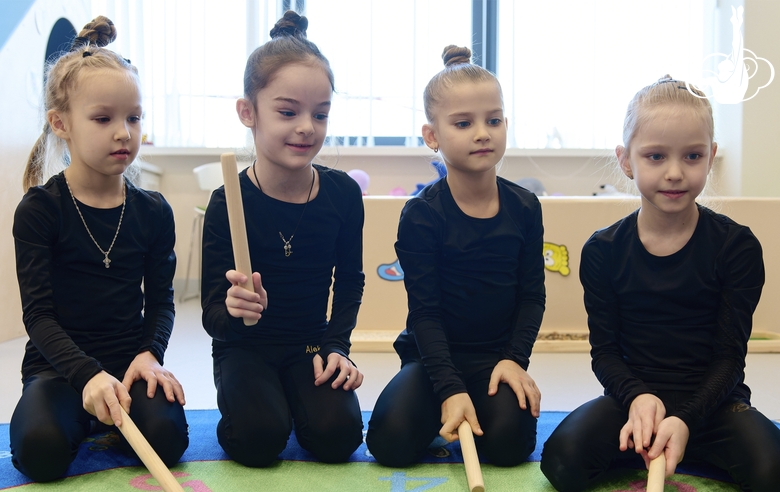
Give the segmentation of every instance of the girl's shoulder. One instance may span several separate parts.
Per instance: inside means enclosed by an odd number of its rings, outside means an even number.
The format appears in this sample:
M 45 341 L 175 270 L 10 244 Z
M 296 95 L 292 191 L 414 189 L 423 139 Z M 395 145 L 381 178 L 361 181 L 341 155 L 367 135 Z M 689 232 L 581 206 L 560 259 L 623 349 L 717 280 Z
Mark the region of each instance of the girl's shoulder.
M 344 171 L 316 164 L 312 165 L 318 172 L 320 179 L 320 188 L 325 189 L 329 191 L 333 190 L 337 193 L 345 193 L 352 196 L 356 195 L 362 197 L 362 191 L 358 183 Z
M 63 191 L 65 185 L 62 173 L 61 173 L 50 178 L 45 184 L 32 187 L 27 190 L 17 207 L 16 212 L 16 216 L 41 210 L 51 212 L 55 209 L 59 209 L 63 193 L 68 193 Z
M 619 263 L 631 257 L 632 246 L 630 242 L 635 233 L 638 210 L 608 226 L 594 232 L 584 244 L 581 251 L 580 262 L 580 279 L 599 277 L 605 274 L 608 265 Z
M 635 230 L 637 222 L 638 210 L 637 210 L 610 225 L 594 232 L 586 242 L 584 248 L 597 244 L 612 245 L 629 239 Z
M 410 198 L 410 200 L 417 199 L 430 202 L 438 198 L 441 193 L 449 193 L 449 188 L 447 184 L 446 177 L 442 177 L 432 182 L 431 182 L 426 185 Z
M 127 203 L 134 207 L 147 209 L 163 213 L 172 213 L 172 209 L 170 205 L 161 193 L 157 191 L 144 189 L 139 187 L 127 179 L 126 181 Z
M 502 201 L 513 203 L 522 207 L 534 209 L 541 207 L 538 197 L 532 192 L 513 182 L 505 178 L 498 176 L 497 179 L 497 183 L 502 197 Z
M 748 227 L 738 223 L 726 215 L 715 211 L 703 205 L 697 205 L 702 221 L 708 222 L 718 227 L 725 229 L 742 229 Z
M 736 241 L 742 242 L 746 241 L 751 242 L 755 242 L 760 247 L 759 241 L 748 226 L 740 224 L 729 217 L 723 214 L 714 211 L 702 205 L 699 205 L 700 219 L 700 227 L 696 231 L 700 230 L 704 241 L 711 244 L 720 244 L 726 246 L 732 245 Z
M 53 241 L 56 237 L 63 221 L 64 207 L 71 202 L 62 174 L 58 174 L 49 179 L 45 184 L 29 188 L 18 205 L 14 213 L 14 219 L 12 230 L 14 239 L 33 240 L 47 238 Z
M 441 178 L 428 184 L 424 187 L 416 194 L 410 197 L 403 207 L 401 217 L 411 214 L 418 214 L 422 213 L 427 215 L 432 213 L 436 215 L 444 215 L 447 206 L 444 202 L 445 196 L 452 200 L 445 178 Z
M 517 195 L 529 199 L 533 199 L 537 196 L 532 192 L 516 183 L 508 179 L 501 176 L 497 176 L 496 180 L 499 187 L 510 190 L 513 193 Z

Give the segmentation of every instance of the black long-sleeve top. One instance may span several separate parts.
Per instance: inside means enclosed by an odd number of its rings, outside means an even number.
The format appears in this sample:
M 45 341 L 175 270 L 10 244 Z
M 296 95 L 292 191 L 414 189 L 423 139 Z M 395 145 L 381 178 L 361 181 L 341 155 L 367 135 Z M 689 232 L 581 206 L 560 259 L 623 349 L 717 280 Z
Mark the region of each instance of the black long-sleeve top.
M 120 230 L 110 254 L 110 269 L 103 264 L 104 256 L 93 243 L 73 203 L 61 172 L 42 186 L 30 188 L 16 209 L 13 228 L 18 282 L 20 287 L 24 323 L 29 337 L 22 367 L 23 379 L 52 367 L 80 392 L 90 379 L 104 369 L 110 373 L 124 371 L 137 354 L 149 350 L 161 364 L 173 326 L 174 308 L 172 283 L 176 262 L 173 248 L 175 241 L 174 222 L 171 208 L 162 195 L 126 184 L 126 206 Z M 116 231 L 122 207 L 99 209 L 78 203 L 91 233 L 104 250 L 109 247 Z
M 747 344 L 752 328 L 752 315 L 758 303 L 764 282 L 764 268 L 760 243 L 747 227 L 737 224 L 727 217 L 699 205 L 699 219 L 692 237 L 684 247 L 672 255 L 661 257 L 650 254 L 643 246 L 637 232 L 637 212 L 594 234 L 583 247 L 580 274 L 588 316 L 593 370 L 608 395 L 612 395 L 628 407 L 636 396 L 661 390 L 690 391 L 690 398 L 679 410 L 670 412 L 667 416 L 677 416 L 692 429 L 729 397 L 750 398 L 750 390 L 744 383 L 744 370 Z
M 268 305 L 257 325 L 246 327 L 241 319 L 230 316 L 225 305 L 226 293 L 231 284 L 224 278 L 227 271 L 235 268 L 223 186 L 212 194 L 204 219 L 202 289 L 203 326 L 212 337 L 214 346 L 231 346 L 309 343 L 320 345 L 320 354 L 325 360 L 332 351 L 347 356 L 349 352 L 351 332 L 355 325 L 364 285 L 362 266 L 362 233 L 364 214 L 361 191 L 357 183 L 344 172 L 315 165 L 320 178 L 319 192 L 307 205 L 288 203 L 269 197 L 253 184 L 244 169 L 239 175 L 252 270 L 260 273 L 263 286 L 268 294 Z M 286 258 L 280 232 L 288 239 L 294 233 L 291 240 L 292 254 Z M 327 319 L 327 303 L 332 282 L 333 292 L 330 319 Z
M 525 370 L 529 364 L 529 359 L 541 322 L 545 305 L 542 216 L 540 203 L 534 194 L 498 176 L 500 208 L 496 216 L 484 219 L 471 217 L 462 212 L 453 198 L 445 178 L 429 185 L 407 203 L 402 211 L 395 248 L 403 271 L 409 310 L 406 327 L 394 344 L 402 359 L 419 355 L 432 381 L 435 393 L 443 401 L 454 394 L 466 392 L 466 386 L 451 359 L 451 352 L 498 351 L 503 358 L 515 361 Z

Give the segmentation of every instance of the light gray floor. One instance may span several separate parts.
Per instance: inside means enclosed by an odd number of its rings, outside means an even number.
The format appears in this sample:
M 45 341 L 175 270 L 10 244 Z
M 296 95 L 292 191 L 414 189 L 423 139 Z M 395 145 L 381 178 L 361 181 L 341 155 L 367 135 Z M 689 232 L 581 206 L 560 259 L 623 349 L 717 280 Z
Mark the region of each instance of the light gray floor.
M 177 304 L 176 323 L 166 356 L 165 364 L 184 385 L 188 409 L 216 409 L 216 394 L 213 384 L 210 345 L 210 338 L 201 327 L 201 312 L 198 298 Z M 550 411 L 555 410 L 570 411 L 582 403 L 601 394 L 602 389 L 590 370 L 590 359 L 587 353 L 572 354 L 534 353 L 531 359 L 530 373 L 542 391 L 542 410 Z M 752 403 L 768 417 L 780 421 L 780 393 L 777 377 L 780 372 L 780 354 L 749 354 L 747 360 L 747 382 L 753 392 Z M 392 353 L 353 353 L 351 357 L 365 375 L 364 385 L 357 392 L 363 410 L 371 410 L 380 392 L 400 367 L 398 357 Z M 20 370 L 26 337 L 0 343 L 0 371 L 6 376 L 0 380 L 0 422 L 8 422 L 21 392 Z

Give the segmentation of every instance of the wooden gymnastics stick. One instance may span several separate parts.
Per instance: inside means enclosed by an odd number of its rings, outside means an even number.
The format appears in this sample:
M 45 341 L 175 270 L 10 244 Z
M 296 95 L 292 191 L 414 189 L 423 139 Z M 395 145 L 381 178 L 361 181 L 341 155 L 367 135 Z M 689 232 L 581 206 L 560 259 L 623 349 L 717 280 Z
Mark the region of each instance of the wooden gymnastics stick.
M 118 427 L 128 442 L 149 471 L 165 492 L 184 492 L 181 486 L 159 457 L 123 408 L 120 408 L 122 424 Z
M 651 461 L 649 465 L 646 492 L 663 492 L 664 488 L 665 475 L 666 461 L 665 456 L 663 453 Z
M 485 488 L 472 430 L 470 425 L 467 421 L 463 421 L 458 428 L 458 434 L 464 461 L 468 485 L 470 492 L 484 492 Z
M 247 277 L 247 281 L 240 286 L 254 293 L 254 291 L 246 228 L 241 191 L 238 177 L 235 153 L 223 153 L 221 157 L 221 161 L 225 194 L 226 199 L 231 238 L 233 248 L 235 269 Z M 257 323 L 256 319 L 244 318 L 244 325 L 251 326 Z

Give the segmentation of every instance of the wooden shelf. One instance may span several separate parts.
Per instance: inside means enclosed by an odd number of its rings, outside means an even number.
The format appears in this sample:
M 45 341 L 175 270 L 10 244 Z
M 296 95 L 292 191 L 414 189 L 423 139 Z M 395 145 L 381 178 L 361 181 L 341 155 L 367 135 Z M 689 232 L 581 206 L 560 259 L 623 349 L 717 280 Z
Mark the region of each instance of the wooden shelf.
M 355 330 L 352 334 L 352 352 L 394 352 L 392 345 L 400 331 L 386 330 Z M 581 340 L 571 339 L 537 339 L 533 348 L 533 353 L 586 353 L 590 351 L 590 345 L 587 338 Z M 780 353 L 780 333 L 757 331 L 753 335 L 748 343 L 748 353 Z M 548 336 L 553 333 L 560 335 L 564 338 L 567 334 L 573 335 L 577 339 L 588 332 L 584 330 L 550 330 L 540 332 L 540 337 Z
M 318 155 L 325 156 L 355 156 L 362 157 L 389 156 L 432 157 L 436 155 L 432 150 L 426 147 L 384 146 L 323 146 Z M 613 155 L 614 151 L 610 149 L 531 149 L 507 148 L 505 155 L 511 157 L 559 158 L 564 157 L 599 158 Z M 139 156 L 212 156 L 217 159 L 222 153 L 231 152 L 242 154 L 246 149 L 222 148 L 187 147 L 157 147 L 150 145 L 145 145 L 140 148 Z

